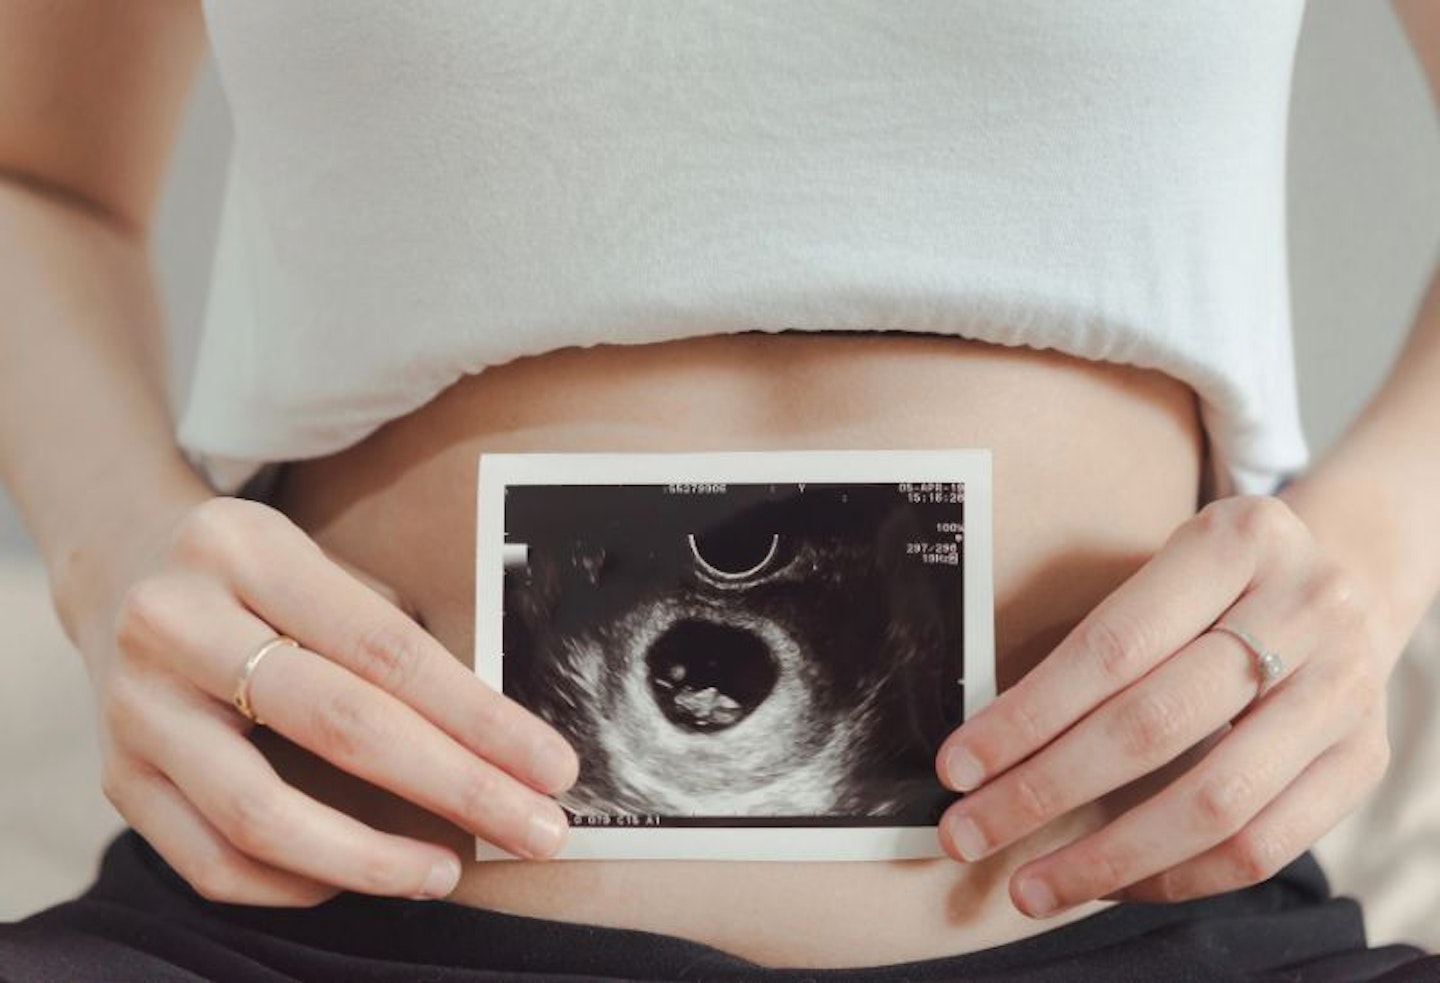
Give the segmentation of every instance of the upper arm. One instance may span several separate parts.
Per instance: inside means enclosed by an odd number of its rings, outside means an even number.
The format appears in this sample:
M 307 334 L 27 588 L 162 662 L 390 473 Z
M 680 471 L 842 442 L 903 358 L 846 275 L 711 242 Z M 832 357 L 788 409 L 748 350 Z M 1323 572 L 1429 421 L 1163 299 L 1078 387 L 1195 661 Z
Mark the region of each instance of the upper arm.
M 0 176 L 75 202 L 133 230 L 147 229 L 165 177 L 167 159 L 205 46 L 205 29 L 198 0 L 0 0 Z
M 1431 91 L 1436 107 L 1440 110 L 1440 3 L 1435 0 L 1391 0 L 1392 6 L 1422 67 L 1427 75 Z

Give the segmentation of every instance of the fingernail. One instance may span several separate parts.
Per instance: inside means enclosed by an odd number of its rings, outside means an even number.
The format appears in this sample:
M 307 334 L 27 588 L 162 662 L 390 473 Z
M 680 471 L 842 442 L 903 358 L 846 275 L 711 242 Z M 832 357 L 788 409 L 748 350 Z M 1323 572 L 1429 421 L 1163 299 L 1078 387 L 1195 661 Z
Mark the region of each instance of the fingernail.
M 436 899 L 447 896 L 455 889 L 461 874 L 460 864 L 452 856 L 436 861 L 431 868 L 423 884 L 420 897 Z
M 526 842 L 526 849 L 532 857 L 548 857 L 557 851 L 568 827 L 564 817 L 549 809 L 540 809 L 532 813 L 529 819 Z
M 949 823 L 949 830 L 952 841 L 965 860 L 974 861 L 983 856 L 987 849 L 986 839 L 976 823 L 968 817 L 962 815 L 952 817 Z
M 1057 901 L 1053 891 L 1044 881 L 1037 877 L 1028 877 L 1018 884 L 1017 891 L 1026 913 L 1033 917 L 1042 917 L 1051 913 L 1057 906 Z
M 961 791 L 969 791 L 981 784 L 984 779 L 983 769 L 979 761 L 963 747 L 957 746 L 949 749 L 944 756 L 943 761 L 945 772 L 952 786 Z
M 552 734 L 546 734 L 535 742 L 532 752 L 532 770 L 542 781 L 547 789 L 553 791 L 562 791 L 572 780 L 572 762 L 574 755 L 568 743 L 564 739 Z

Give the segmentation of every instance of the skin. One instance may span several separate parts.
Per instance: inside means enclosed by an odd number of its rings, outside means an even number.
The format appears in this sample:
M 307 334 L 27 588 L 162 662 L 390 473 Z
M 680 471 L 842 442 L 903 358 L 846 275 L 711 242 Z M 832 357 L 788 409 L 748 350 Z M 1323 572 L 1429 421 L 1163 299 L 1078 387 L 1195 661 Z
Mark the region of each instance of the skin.
M 995 456 L 994 494 L 996 670 L 1000 686 L 1012 684 L 1195 511 L 1202 442 L 1194 397 L 1187 387 L 1157 372 L 942 336 L 889 333 L 859 337 L 799 333 L 718 334 L 654 344 L 565 349 L 487 369 L 344 451 L 286 466 L 271 502 L 327 551 L 385 580 L 433 637 L 463 662 L 474 652 L 475 457 L 482 450 L 672 450 L 988 446 Z M 1010 901 L 1005 885 L 1016 866 L 1104 823 L 1110 804 L 1097 801 L 976 863 L 958 864 L 951 858 L 856 862 L 623 861 L 469 862 L 447 900 L 541 917 L 658 931 L 699 940 L 767 965 L 854 966 L 940 956 L 1010 941 L 1051 927 L 1023 916 Z M 285 781 L 373 826 L 452 846 L 458 857 L 471 855 L 465 822 L 446 822 L 401 796 L 352 780 L 323 741 L 300 745 L 283 732 L 256 732 L 257 744 Z M 300 698 L 284 664 L 267 663 L 255 681 L 254 696 L 268 718 Z M 425 757 L 411 766 L 428 770 L 439 790 L 465 787 L 466 763 Z M 345 744 L 386 743 L 387 729 L 377 714 L 372 724 L 349 727 Z M 230 672 L 238 655 L 222 633 L 214 658 Z M 1066 917 L 1082 917 L 1106 906 L 1078 905 Z M 299 619 L 277 623 L 303 633 L 309 626 Z
M 19 0 L 0 10 L 0 121 L 0 293 L 0 472 L 45 558 L 62 624 L 84 658 L 96 693 L 108 797 L 206 898 L 259 904 L 310 905 L 343 889 L 408 897 L 449 895 L 462 875 L 454 850 L 426 838 L 383 830 L 284 782 L 228 702 L 240 652 L 293 623 L 307 644 L 266 659 L 300 692 L 326 694 L 323 711 L 307 715 L 256 680 L 255 698 L 276 731 L 474 833 L 523 851 L 530 810 L 555 810 L 544 794 L 573 782 L 578 763 L 571 748 L 538 749 L 560 735 L 465 671 L 393 587 L 336 555 L 278 510 L 214 495 L 174 447 L 149 236 L 164 166 L 205 39 L 197 5 L 184 0 L 56 4 Z M 1087 612 L 1036 668 L 947 740 L 935 760 L 941 781 L 976 790 L 948 812 L 939 837 L 953 860 L 969 866 L 1006 853 L 1013 862 L 994 866 L 1018 911 L 1038 918 L 1108 897 L 1166 901 L 1232 889 L 1266 878 L 1352 809 L 1385 770 L 1384 689 L 1395 660 L 1440 586 L 1440 564 L 1430 546 L 1440 529 L 1440 385 L 1440 270 L 1394 370 L 1336 447 L 1278 497 L 1250 496 L 1215 503 L 1182 523 Z M 1155 792 L 1130 810 L 1092 810 L 1108 820 L 1016 853 L 1012 844 L 1066 810 L 1147 776 Z M 403 763 L 355 743 L 347 719 L 428 751 L 468 777 L 462 783 L 406 776 Z M 1287 675 L 1259 698 L 1249 656 L 1234 638 L 1204 631 L 1223 615 L 1284 653 Z M 1433 87 L 1440 90 L 1440 37 L 1433 6 L 1395 3 Z M 979 781 L 954 782 L 944 764 L 960 748 L 979 764 Z M 984 847 L 962 852 L 951 819 L 973 822 Z M 1173 778 L 1164 767 L 1200 741 L 1209 753 Z

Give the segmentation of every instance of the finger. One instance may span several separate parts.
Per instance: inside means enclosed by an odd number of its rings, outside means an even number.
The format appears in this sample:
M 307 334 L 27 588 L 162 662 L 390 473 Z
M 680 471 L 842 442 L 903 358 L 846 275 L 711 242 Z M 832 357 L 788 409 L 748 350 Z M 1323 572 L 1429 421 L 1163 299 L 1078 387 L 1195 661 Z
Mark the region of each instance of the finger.
M 346 771 L 396 793 L 521 856 L 540 860 L 559 851 L 569 824 L 562 808 L 500 767 L 474 754 L 399 699 L 320 655 L 300 646 L 272 647 L 251 670 L 248 678 L 249 700 L 256 714 L 273 730 Z M 226 596 L 222 588 L 196 589 L 192 585 L 187 595 L 189 618 L 169 632 L 168 642 L 181 651 L 203 653 L 186 661 L 194 684 L 218 700 L 230 701 L 238 673 L 231 655 L 214 644 L 218 637 L 253 652 L 274 635 L 272 628 Z
M 1237 832 L 1297 777 L 1304 769 L 1354 725 L 1356 714 L 1343 706 L 1348 694 L 1312 666 L 1310 671 L 1293 674 L 1263 697 L 1199 763 L 1169 786 L 1098 831 L 1021 867 L 1012 878 L 1012 895 L 1021 911 L 1040 917 L 1113 892 L 1198 855 Z
M 235 904 L 310 907 L 338 894 L 337 887 L 256 861 L 237 850 L 187 801 L 176 786 L 164 775 L 152 769 L 134 768 L 107 786 L 107 794 L 123 817 L 197 893 L 208 900 Z
M 315 880 L 360 893 L 418 898 L 444 896 L 454 888 L 461 871 L 458 859 L 448 850 L 415 839 L 378 831 L 286 784 L 254 745 L 240 738 L 220 714 L 229 711 L 207 699 L 202 707 L 161 700 L 153 702 L 146 722 L 127 736 L 131 749 L 166 775 L 192 805 L 239 852 L 269 865 Z
M 1378 739 L 1360 739 L 1340 743 L 1315 760 L 1280 796 L 1237 833 L 1201 855 L 1119 891 L 1116 900 L 1164 902 L 1185 900 L 1236 890 L 1268 879 L 1304 852 L 1363 802 L 1386 769 L 1390 751 L 1382 731 Z
M 251 676 L 250 695 L 253 706 L 268 726 L 344 770 L 389 790 L 520 856 L 543 860 L 560 850 L 568 829 L 568 817 L 556 802 L 475 755 L 396 698 L 332 662 L 304 648 L 284 647 L 269 655 Z M 249 630 L 262 638 L 269 630 L 258 622 Z
M 952 804 L 942 822 L 948 852 L 962 860 L 975 861 L 1022 838 L 1061 815 L 1152 772 L 1179 757 L 1240 713 L 1257 694 L 1252 655 L 1232 638 L 1207 632 L 1138 682 L 1112 698 L 1045 749 Z
M 958 791 L 968 791 L 1026 758 L 1059 735 L 1110 696 L 1135 681 L 1201 633 L 1249 587 L 1289 564 L 1301 562 L 1302 525 L 1285 504 L 1270 496 L 1241 496 L 1214 501 L 1174 531 L 1162 548 L 1073 628 L 1050 655 L 1016 684 L 959 727 L 937 751 L 936 768 L 943 785 Z
M 417 623 L 375 591 L 330 560 L 318 544 L 281 513 L 248 501 L 217 499 L 192 513 L 192 519 L 177 536 L 177 548 L 198 564 L 217 571 L 245 604 L 276 629 L 399 698 L 482 758 L 494 762 L 543 791 L 559 792 L 573 785 L 580 766 L 574 749 L 558 730 L 520 704 L 484 683 Z M 225 664 L 239 666 L 243 651 L 226 651 Z

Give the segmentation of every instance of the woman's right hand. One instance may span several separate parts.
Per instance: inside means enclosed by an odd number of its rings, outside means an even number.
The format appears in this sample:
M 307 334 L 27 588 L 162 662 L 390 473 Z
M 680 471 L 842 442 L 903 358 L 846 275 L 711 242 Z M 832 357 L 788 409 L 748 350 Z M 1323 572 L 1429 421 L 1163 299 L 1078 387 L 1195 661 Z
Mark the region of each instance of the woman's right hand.
M 105 794 L 124 818 L 204 897 L 216 901 L 269 905 L 312 905 L 342 890 L 408 897 L 443 897 L 453 890 L 462 866 L 453 852 L 437 845 L 376 830 L 286 784 L 247 737 L 254 725 L 230 701 L 249 653 L 282 633 L 300 644 L 270 650 L 251 676 L 249 696 L 255 713 L 274 731 L 371 783 L 388 789 L 515 854 L 542 859 L 557 851 L 567 830 L 564 812 L 548 795 L 572 786 L 579 768 L 574 748 L 550 725 L 480 680 L 393 602 L 327 554 L 285 515 L 256 501 L 213 496 L 171 513 L 148 534 L 135 530 L 120 549 L 107 549 L 106 575 L 56 599 L 69 633 L 84 655 L 97 698 Z

